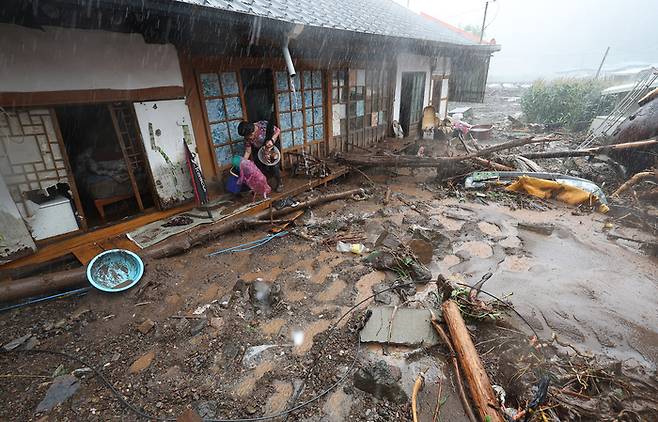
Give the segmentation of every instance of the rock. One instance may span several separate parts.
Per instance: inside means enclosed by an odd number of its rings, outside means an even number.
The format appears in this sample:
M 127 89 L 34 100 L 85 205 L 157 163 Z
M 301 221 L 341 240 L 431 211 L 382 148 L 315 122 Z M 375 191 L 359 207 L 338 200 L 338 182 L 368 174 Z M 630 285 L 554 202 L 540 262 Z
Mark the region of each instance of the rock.
M 32 333 L 29 333 L 25 335 L 17 338 L 5 344 L 3 347 L 4 350 L 9 351 L 17 349 L 23 345 L 25 343 L 32 337 Z
M 146 335 L 155 325 L 155 324 L 152 320 L 148 319 L 145 319 L 137 328 L 137 330 L 144 335 Z
M 445 250 L 451 245 L 452 239 L 438 230 L 433 230 L 420 226 L 412 226 L 411 230 L 412 232 L 412 238 L 418 240 L 423 240 L 431 244 L 433 250 Z
M 552 223 L 534 223 L 520 222 L 517 224 L 517 228 L 520 229 L 534 232 L 540 234 L 544 235 L 549 236 L 551 235 L 555 227 Z
M 208 324 L 208 320 L 204 318 L 202 318 L 192 325 L 191 330 L 191 336 L 195 336 L 201 333 Z
M 41 402 L 37 406 L 36 411 L 37 413 L 49 411 L 56 406 L 62 403 L 74 394 L 79 389 L 80 385 L 79 381 L 74 375 L 66 375 L 55 378 L 53 382 L 47 391 L 45 396 Z
M 387 231 L 383 231 L 379 236 L 375 242 L 375 247 L 385 247 L 394 250 L 398 248 L 401 243 L 397 237 L 391 233 Z
M 407 245 L 422 264 L 427 264 L 431 263 L 433 255 L 433 248 L 431 244 L 427 241 L 422 239 L 412 239 Z
M 155 357 L 155 352 L 152 351 L 143 355 L 135 361 L 132 364 L 129 369 L 129 373 L 134 374 L 138 373 L 150 366 Z
M 266 282 L 261 279 L 256 279 L 249 287 L 249 295 L 251 303 L 257 308 L 268 309 L 279 301 L 280 287 L 278 284 L 274 283 L 271 284 Z
M 400 376 L 399 367 L 397 371 L 382 360 L 380 360 L 375 363 L 371 363 L 359 369 L 354 375 L 353 379 L 355 387 L 361 390 L 371 394 L 380 399 L 386 399 L 393 402 L 401 404 L 405 403 L 409 400 L 407 395 L 398 383 Z
M 375 251 L 366 257 L 366 261 L 370 263 L 372 267 L 378 270 L 384 270 L 394 268 L 396 264 L 396 259 L 391 253 L 384 251 Z
M 60 364 L 55 370 L 52 375 L 53 378 L 56 378 L 65 375 L 67 371 L 66 370 L 63 364 Z
M 199 416 L 203 419 L 214 419 L 216 416 L 218 402 L 210 399 L 210 401 L 203 401 L 197 402 L 194 406 Z
M 382 293 L 378 293 L 385 290 L 390 287 L 385 283 L 380 283 L 372 286 L 372 292 L 377 295 L 374 298 L 375 302 L 383 304 L 390 305 L 395 299 L 395 295 L 391 291 L 387 291 Z
M 222 329 L 224 324 L 224 320 L 222 318 L 214 317 L 210 319 L 210 326 L 216 329 L 216 330 L 220 330 Z
M 244 354 L 242 361 L 242 365 L 247 369 L 252 369 L 256 368 L 259 364 L 265 360 L 277 357 L 275 348 L 278 346 L 274 344 L 269 345 L 264 345 L 254 346 L 247 349 Z
M 417 283 L 424 284 L 432 280 L 432 276 L 431 271 L 423 265 L 414 261 L 409 264 L 410 274 L 413 281 Z
M 224 295 L 219 301 L 219 303 L 220 307 L 225 309 L 229 307 L 230 303 L 231 297 L 230 295 Z

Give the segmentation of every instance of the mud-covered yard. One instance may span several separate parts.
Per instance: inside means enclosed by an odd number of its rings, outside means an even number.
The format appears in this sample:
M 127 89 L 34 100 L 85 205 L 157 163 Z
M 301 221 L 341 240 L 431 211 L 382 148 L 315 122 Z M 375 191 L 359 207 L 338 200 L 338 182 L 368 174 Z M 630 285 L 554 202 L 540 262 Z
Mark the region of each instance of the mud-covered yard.
M 210 252 L 263 237 L 264 227 L 233 234 L 183 255 L 150 263 L 139 286 L 127 293 L 111 295 L 96 293 L 18 309 L 0 315 L 0 337 L 3 344 L 30 333 L 37 342 L 35 348 L 66 352 L 99 369 L 126 400 L 149 415 L 174 419 L 189 406 L 208 419 L 250 418 L 274 414 L 318 396 L 346 374 L 345 381 L 290 416 L 288 420 L 404 420 L 409 418 L 408 398 L 418 372 L 427 371 L 419 403 L 424 420 L 432 420 L 440 386 L 441 420 L 465 420 L 442 346 L 423 349 L 358 344 L 361 310 L 376 304 L 370 301 L 329 329 L 350 307 L 395 280 L 395 274 L 374 270 L 363 256 L 335 251 L 335 244 L 306 240 L 336 231 L 362 237 L 368 248 L 386 231 L 405 244 L 420 226 L 434 243 L 431 264 L 432 281 L 414 289 L 423 306 L 431 307 L 439 273 L 449 280 L 473 285 L 486 272 L 494 273 L 484 288 L 498 297 L 506 297 L 540 335 L 540 342 L 551 345 L 552 354 L 577 351 L 622 362 L 634 372 L 651 374 L 658 362 L 658 317 L 655 304 L 658 267 L 655 260 L 624 244 L 611 241 L 604 231 L 605 218 L 596 214 L 574 215 L 573 210 L 556 202 L 536 211 L 474 197 L 457 198 L 433 185 L 430 172 L 391 178 L 384 174 L 373 174 L 374 181 L 390 181 L 390 199 L 386 206 L 377 189 L 366 201 L 339 200 L 308 212 L 297 224 L 305 238 L 291 234 L 245 252 L 207 256 Z M 137 419 L 84 364 L 61 355 L 22 353 L 3 354 L 0 387 L 3 399 L 2 418 L 8 420 L 132 420 Z M 518 371 L 516 359 L 531 354 L 532 346 L 523 343 L 532 335 L 530 328 L 512 313 L 502 319 L 470 325 L 485 362 L 492 365 L 491 381 L 511 389 L 510 366 Z M 368 368 L 382 359 L 387 365 L 389 380 L 377 380 L 401 394 L 377 397 L 354 386 L 353 359 L 357 368 Z M 35 412 L 56 375 L 74 373 L 80 387 L 71 398 L 44 414 Z M 254 357 L 244 357 L 251 346 L 275 345 Z M 527 391 L 513 391 L 519 405 L 533 396 L 530 384 Z M 360 181 L 354 179 L 328 189 L 340 190 Z M 535 371 L 547 363 L 529 362 L 526 371 Z M 538 223 L 551 225 L 550 232 L 533 230 Z M 656 376 L 642 375 L 654 388 Z M 393 304 L 401 302 L 393 293 Z

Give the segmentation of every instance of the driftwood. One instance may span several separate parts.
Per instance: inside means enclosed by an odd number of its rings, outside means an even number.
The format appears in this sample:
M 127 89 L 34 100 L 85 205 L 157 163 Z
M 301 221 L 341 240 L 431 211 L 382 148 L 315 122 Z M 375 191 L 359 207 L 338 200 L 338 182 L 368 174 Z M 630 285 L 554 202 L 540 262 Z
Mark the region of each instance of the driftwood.
M 535 143 L 544 143 L 556 140 L 557 138 L 550 136 L 545 137 L 528 137 L 505 143 L 475 152 L 459 156 L 430 158 L 428 157 L 419 157 L 415 155 L 398 155 L 337 153 L 336 158 L 345 162 L 351 165 L 371 165 L 391 167 L 430 168 L 442 167 L 452 163 L 489 156 L 496 152 Z
M 253 220 L 263 220 L 271 218 L 277 218 L 301 209 L 310 208 L 323 203 L 341 199 L 349 198 L 364 191 L 361 188 L 347 191 L 323 195 L 301 203 L 294 208 L 290 207 L 272 212 L 267 209 L 250 216 L 213 224 L 204 225 L 179 234 L 152 246 L 143 249 L 139 254 L 146 263 L 150 260 L 163 258 L 180 254 L 198 245 L 203 244 L 222 235 L 239 229 L 248 227 Z M 86 280 L 86 274 L 85 267 L 70 270 L 24 278 L 0 283 L 0 302 L 8 302 L 17 300 L 24 297 L 29 297 L 67 289 L 82 283 Z
M 543 158 L 559 158 L 570 157 L 593 156 L 609 152 L 626 150 L 631 149 L 640 149 L 658 145 L 658 140 L 654 139 L 641 141 L 608 145 L 577 150 L 569 150 L 527 153 L 521 154 L 522 156 L 530 159 Z
M 471 396 L 480 420 L 492 422 L 505 422 L 499 411 L 499 405 L 488 376 L 473 343 L 460 312 L 458 305 L 453 300 L 448 300 L 442 304 L 443 317 L 448 327 L 452 340 L 456 354 L 467 381 L 470 390 Z
M 456 356 L 455 350 L 450 339 L 435 317 L 434 313 L 430 309 L 431 317 L 431 323 L 434 328 L 448 349 L 455 376 L 458 391 L 464 412 L 465 412 L 470 422 L 477 422 L 476 418 L 466 394 Z
M 622 193 L 629 189 L 636 184 L 646 179 L 654 178 L 658 179 L 658 169 L 653 169 L 655 170 L 637 173 L 619 187 L 611 196 L 618 196 Z

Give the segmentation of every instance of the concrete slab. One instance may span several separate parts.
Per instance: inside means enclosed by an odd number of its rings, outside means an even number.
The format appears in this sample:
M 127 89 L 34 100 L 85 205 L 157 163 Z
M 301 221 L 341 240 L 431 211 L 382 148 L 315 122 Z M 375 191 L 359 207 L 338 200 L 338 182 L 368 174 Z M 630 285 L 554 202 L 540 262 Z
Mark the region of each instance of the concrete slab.
M 398 308 L 393 316 L 395 307 L 391 306 L 382 306 L 371 308 L 372 314 L 365 326 L 361 331 L 360 336 L 362 342 L 371 342 L 392 344 L 410 346 L 431 346 L 439 343 L 439 339 L 430 322 L 431 318 L 430 312 L 426 309 Z M 434 309 L 435 315 L 440 315 L 440 311 Z M 389 340 L 389 329 L 391 334 Z

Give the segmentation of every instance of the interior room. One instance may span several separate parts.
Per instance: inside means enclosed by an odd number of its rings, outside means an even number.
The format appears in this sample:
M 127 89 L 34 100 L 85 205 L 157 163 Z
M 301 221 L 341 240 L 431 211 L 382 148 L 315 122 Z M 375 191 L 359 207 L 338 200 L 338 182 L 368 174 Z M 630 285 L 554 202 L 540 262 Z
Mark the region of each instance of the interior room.
M 147 208 L 153 207 L 149 176 L 145 164 L 144 155 L 138 142 L 141 142 L 135 129 L 133 114 L 124 112 L 130 105 L 101 105 L 64 106 L 55 108 L 66 150 L 75 180 L 83 210 L 89 228 L 97 227 L 138 213 Z M 132 186 L 137 186 L 137 196 Z M 128 166 L 131 162 L 131 173 Z

